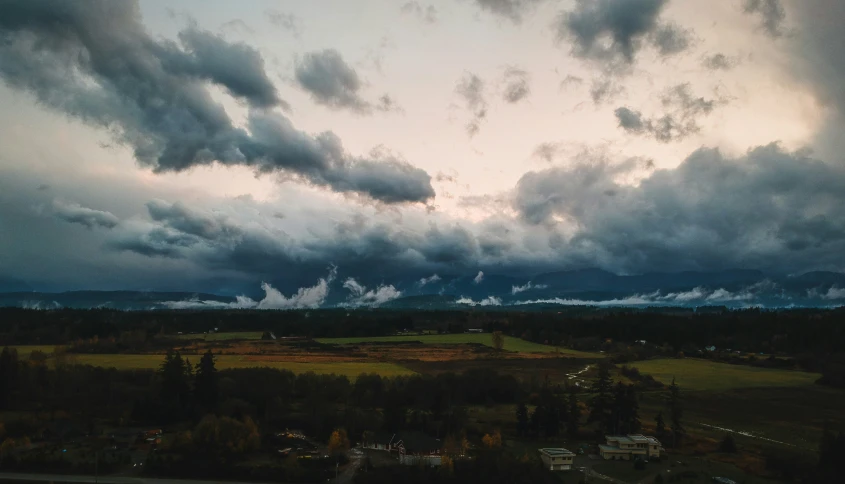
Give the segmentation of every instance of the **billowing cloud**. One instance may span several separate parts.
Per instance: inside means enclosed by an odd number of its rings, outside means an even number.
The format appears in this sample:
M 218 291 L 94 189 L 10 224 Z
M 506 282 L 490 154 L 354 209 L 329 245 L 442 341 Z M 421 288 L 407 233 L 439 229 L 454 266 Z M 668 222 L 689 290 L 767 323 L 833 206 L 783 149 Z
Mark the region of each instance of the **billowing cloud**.
M 784 23 L 786 19 L 786 12 L 780 0 L 744 0 L 743 7 L 745 13 L 757 16 L 764 31 L 770 36 L 776 38 L 784 35 Z
M 505 86 L 502 95 L 505 101 L 512 104 L 520 101 L 526 98 L 530 93 L 530 75 L 524 70 L 513 67 L 509 67 L 505 70 L 503 82 Z
M 401 10 L 402 13 L 416 16 L 420 19 L 429 24 L 433 24 L 437 22 L 437 9 L 432 5 L 423 6 L 419 1 L 409 1 L 402 5 Z
M 836 286 L 829 288 L 827 292 L 822 296 L 824 299 L 835 300 L 841 299 L 845 299 L 845 288 L 840 288 Z
M 472 306 L 480 306 L 484 307 L 491 306 L 501 306 L 502 302 L 501 298 L 493 296 L 489 296 L 479 301 L 475 301 L 470 298 L 464 297 L 459 298 L 456 302 L 458 304 L 462 304 Z
M 433 283 L 437 282 L 441 280 L 441 277 L 437 274 L 432 274 L 434 275 L 428 277 L 424 277 L 419 280 L 418 284 L 421 288 L 431 283 Z
M 516 285 L 512 286 L 511 294 L 514 295 L 534 289 L 545 289 L 549 286 L 542 284 L 534 284 L 530 281 L 525 284 L 521 286 Z
M 324 303 L 329 293 L 329 288 L 336 275 L 336 269 L 332 268 L 327 277 L 319 279 L 316 285 L 309 287 L 300 288 L 297 292 L 289 297 L 287 297 L 267 283 L 262 283 L 262 288 L 265 292 L 265 297 L 256 306 L 257 309 L 289 309 L 318 308 Z
M 360 96 L 362 82 L 354 68 L 347 64 L 336 49 L 326 49 L 321 51 L 307 53 L 297 64 L 295 71 L 295 78 L 299 86 L 307 91 L 316 103 L 335 109 L 346 109 L 363 114 L 371 113 L 372 106 Z
M 845 182 L 845 171 L 842 167 L 823 163 L 800 153 L 789 153 L 774 145 L 753 149 L 743 158 L 726 158 L 718 150 L 702 149 L 694 153 L 675 169 L 655 171 L 635 185 L 621 181 L 640 165 L 630 160 L 618 165 L 601 159 L 586 160 L 569 167 L 557 167 L 527 174 L 518 183 L 514 207 L 529 224 L 551 224 L 560 230 L 560 235 L 550 240 L 561 256 L 587 265 L 641 271 L 649 267 L 697 268 L 730 267 L 778 268 L 785 271 L 785 265 L 839 267 L 832 255 L 845 246 L 845 218 L 837 214 L 845 207 L 845 199 L 838 188 Z
M 424 201 L 434 196 L 427 173 L 397 160 L 356 159 L 345 153 L 339 139 L 331 131 L 314 136 L 297 131 L 287 118 L 266 108 L 285 105 L 265 72 L 261 54 L 243 43 L 229 43 L 220 37 L 192 26 L 178 34 L 180 43 L 152 38 L 141 25 L 138 2 L 96 2 L 72 3 L 50 0 L 4 3 L 0 7 L 0 77 L 10 88 L 28 92 L 44 105 L 111 133 L 119 143 L 132 147 L 136 160 L 158 172 L 179 171 L 214 163 L 249 166 L 261 173 L 282 171 L 309 183 L 337 191 L 358 193 L 387 203 Z M 253 108 L 247 114 L 247 129 L 236 127 L 221 104 L 214 102 L 206 84 L 218 85 Z
M 685 50 L 690 44 L 691 33 L 677 26 L 661 21 L 661 15 L 669 0 L 577 0 L 575 9 L 560 13 L 556 23 L 558 40 L 569 40 L 572 44 L 572 54 L 577 57 L 597 62 L 609 70 L 617 70 L 633 63 L 639 51 L 647 44 L 653 46 L 661 56 L 673 55 Z
M 456 92 L 460 95 L 472 117 L 465 127 L 466 130 L 470 137 L 475 136 L 480 129 L 480 124 L 483 122 L 487 115 L 488 104 L 485 98 L 485 82 L 478 76 L 471 73 L 466 73 L 456 87 Z
M 475 277 L 474 276 L 473 282 L 476 284 L 478 284 L 482 282 L 484 278 L 484 274 L 483 271 L 479 271 Z
M 728 103 L 727 98 L 707 99 L 693 95 L 689 84 L 680 84 L 669 89 L 660 97 L 663 108 L 667 110 L 662 116 L 651 118 L 645 117 L 642 112 L 633 110 L 627 107 L 620 107 L 614 111 L 620 128 L 631 134 L 652 136 L 661 143 L 668 143 L 684 139 L 700 131 L 699 118 L 709 115 L 718 106 Z
M 84 207 L 78 204 L 54 200 L 52 205 L 52 209 L 54 216 L 66 222 L 79 224 L 91 229 L 98 227 L 112 229 L 118 225 L 119 220 L 116 216 L 109 212 Z
M 369 289 L 359 283 L 353 278 L 348 278 L 342 286 L 351 292 L 351 296 L 346 304 L 350 306 L 378 306 L 398 298 L 402 296 L 402 292 L 398 290 L 392 285 L 379 285 L 376 289 Z

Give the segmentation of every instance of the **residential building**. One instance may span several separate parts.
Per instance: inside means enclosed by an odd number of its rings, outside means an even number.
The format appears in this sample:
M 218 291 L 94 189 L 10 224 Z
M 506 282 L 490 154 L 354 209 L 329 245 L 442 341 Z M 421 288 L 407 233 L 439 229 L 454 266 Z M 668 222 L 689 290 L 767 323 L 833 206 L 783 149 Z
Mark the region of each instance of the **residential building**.
M 575 456 L 575 454 L 564 448 L 543 448 L 539 450 L 542 462 L 545 467 L 552 471 L 567 470 L 571 470 Z
M 394 433 L 376 432 L 378 433 L 369 432 L 365 432 L 363 436 L 362 447 L 366 449 L 389 451 L 393 450 L 393 446 L 397 443 L 397 435 Z
M 426 434 L 419 432 L 410 432 L 402 434 L 400 439 L 392 446 L 398 451 L 400 463 L 408 465 L 416 465 L 421 464 L 433 467 L 439 467 L 441 464 L 441 451 L 442 445 L 440 441 Z
M 606 444 L 599 445 L 599 449 L 601 457 L 606 460 L 629 460 L 639 457 L 643 457 L 647 459 L 655 458 L 659 458 L 663 449 L 660 442 L 655 437 L 648 437 L 638 434 L 623 436 L 606 436 Z

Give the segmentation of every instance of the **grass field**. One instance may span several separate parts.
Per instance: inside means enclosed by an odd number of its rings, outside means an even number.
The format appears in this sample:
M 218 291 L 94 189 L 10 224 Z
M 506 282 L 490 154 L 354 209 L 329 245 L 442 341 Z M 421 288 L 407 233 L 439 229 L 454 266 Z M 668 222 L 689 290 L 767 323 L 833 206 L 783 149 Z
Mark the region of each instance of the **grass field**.
M 820 376 L 820 374 L 796 371 L 760 368 L 742 365 L 734 365 L 690 358 L 684 359 L 660 359 L 636 362 L 628 365 L 638 368 L 641 373 L 651 375 L 659 381 L 669 385 L 674 377 L 678 385 L 685 390 L 714 390 L 718 391 L 743 388 L 776 387 L 792 387 L 806 385 L 812 385 Z
M 34 351 L 40 351 L 48 355 L 51 355 L 57 346 L 55 345 L 15 345 L 10 347 L 17 349 L 18 357 L 21 359 L 28 359 L 30 354 Z
M 271 359 L 258 356 L 234 355 L 218 355 L 216 359 L 216 367 L 220 370 L 241 368 L 265 367 L 289 370 L 295 373 L 301 373 L 312 372 L 322 374 L 338 374 L 353 378 L 363 373 L 375 373 L 388 377 L 413 374 L 413 371 L 398 365 L 390 363 L 372 362 L 308 363 L 275 361 Z M 72 356 L 72 363 L 83 364 L 108 368 L 113 367 L 121 370 L 140 369 L 158 369 L 163 361 L 164 355 L 101 354 L 77 354 Z M 194 363 L 198 363 L 200 356 L 187 356 Z
M 418 341 L 425 344 L 465 344 L 472 343 L 492 346 L 492 336 L 488 333 L 476 333 L 474 334 L 463 334 L 423 335 L 347 338 L 317 338 L 318 342 L 328 344 L 350 344 L 373 343 L 406 342 Z M 604 355 L 539 344 L 517 338 L 505 336 L 504 350 L 525 353 L 551 353 L 558 351 L 562 354 L 567 356 L 589 358 L 602 358 Z
M 198 339 L 208 341 L 248 340 L 260 340 L 263 333 L 261 332 L 221 332 L 217 333 L 182 334 L 174 336 L 178 339 L 193 340 Z

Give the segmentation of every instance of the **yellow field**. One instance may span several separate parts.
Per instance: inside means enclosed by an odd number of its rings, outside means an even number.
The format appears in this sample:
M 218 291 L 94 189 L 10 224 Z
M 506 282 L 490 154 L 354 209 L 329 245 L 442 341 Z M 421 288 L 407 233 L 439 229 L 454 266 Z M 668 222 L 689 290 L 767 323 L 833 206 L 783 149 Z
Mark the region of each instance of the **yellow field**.
M 363 373 L 375 373 L 386 376 L 412 375 L 413 371 L 398 365 L 390 363 L 348 362 L 332 363 L 328 362 L 310 363 L 275 361 L 270 357 L 239 355 L 220 355 L 215 357 L 216 361 L 216 367 L 221 370 L 227 369 L 265 367 L 276 369 L 289 370 L 297 374 L 311 372 L 322 374 L 337 374 L 353 378 Z M 124 370 L 135 369 L 159 369 L 165 355 L 102 354 L 76 354 L 71 356 L 70 363 L 81 364 Z M 200 355 L 186 357 L 193 363 L 198 363 Z
M 641 373 L 650 375 L 659 381 L 668 385 L 675 378 L 678 385 L 687 390 L 723 390 L 743 388 L 770 387 L 789 387 L 813 384 L 821 376 L 817 373 L 761 368 L 744 365 L 734 365 L 699 359 L 686 358 L 684 359 L 659 359 L 629 363 L 629 366 L 638 368 Z

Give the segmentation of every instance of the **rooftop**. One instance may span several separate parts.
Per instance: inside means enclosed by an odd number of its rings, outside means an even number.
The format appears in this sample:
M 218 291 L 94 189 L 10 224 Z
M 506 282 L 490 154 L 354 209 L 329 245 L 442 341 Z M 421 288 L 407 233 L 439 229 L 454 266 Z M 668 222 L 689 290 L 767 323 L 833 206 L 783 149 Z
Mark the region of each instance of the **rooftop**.
M 574 453 L 564 448 L 542 448 L 538 450 L 547 455 L 552 456 L 556 456 L 575 455 Z

